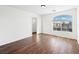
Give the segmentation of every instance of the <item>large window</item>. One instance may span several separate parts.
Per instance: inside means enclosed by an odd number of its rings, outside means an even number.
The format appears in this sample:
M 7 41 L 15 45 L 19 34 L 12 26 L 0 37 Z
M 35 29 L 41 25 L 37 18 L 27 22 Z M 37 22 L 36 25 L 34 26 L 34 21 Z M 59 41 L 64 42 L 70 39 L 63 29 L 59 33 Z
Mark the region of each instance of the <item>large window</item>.
M 55 16 L 53 22 L 53 30 L 58 31 L 67 31 L 72 32 L 72 16 L 70 15 L 61 15 L 59 16 Z

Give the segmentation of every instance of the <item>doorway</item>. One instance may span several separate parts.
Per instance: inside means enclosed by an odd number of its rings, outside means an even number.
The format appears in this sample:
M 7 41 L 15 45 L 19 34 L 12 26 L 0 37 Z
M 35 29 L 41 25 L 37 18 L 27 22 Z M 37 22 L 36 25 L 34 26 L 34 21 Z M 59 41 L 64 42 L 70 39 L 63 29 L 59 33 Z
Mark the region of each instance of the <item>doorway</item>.
M 32 34 L 36 34 L 37 32 L 37 19 L 38 18 L 34 17 L 32 19 Z

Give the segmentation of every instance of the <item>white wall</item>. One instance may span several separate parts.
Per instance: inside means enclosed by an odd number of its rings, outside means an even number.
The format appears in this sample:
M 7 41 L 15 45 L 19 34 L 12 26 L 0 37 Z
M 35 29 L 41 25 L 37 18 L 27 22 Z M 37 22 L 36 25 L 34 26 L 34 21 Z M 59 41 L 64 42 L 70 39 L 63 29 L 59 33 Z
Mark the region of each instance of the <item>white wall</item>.
M 14 8 L 7 6 L 0 6 L 0 45 L 3 45 L 11 42 L 16 41 L 20 39 L 28 37 L 32 35 L 32 17 L 36 17 L 38 19 L 39 23 L 38 22 L 38 26 L 37 30 L 38 28 L 38 33 L 42 32 L 41 31 L 40 27 L 41 29 L 40 25 L 41 27 L 40 22 L 41 21 L 40 18 L 41 20 L 40 16 L 33 13 L 28 12 L 15 8 Z
M 77 38 L 77 33 L 76 20 L 76 9 L 75 8 L 73 9 L 67 10 L 53 14 L 43 15 L 42 18 L 43 23 L 42 24 L 43 26 L 42 29 L 43 27 L 42 32 L 45 33 L 46 33 L 58 36 L 70 38 L 75 39 Z M 73 28 L 72 26 L 73 32 L 69 32 L 61 31 L 53 31 L 53 22 L 52 21 L 54 16 L 58 15 L 62 15 L 63 14 L 72 15 L 73 16 L 72 23 Z
M 79 44 L 79 7 L 77 7 L 77 40 Z

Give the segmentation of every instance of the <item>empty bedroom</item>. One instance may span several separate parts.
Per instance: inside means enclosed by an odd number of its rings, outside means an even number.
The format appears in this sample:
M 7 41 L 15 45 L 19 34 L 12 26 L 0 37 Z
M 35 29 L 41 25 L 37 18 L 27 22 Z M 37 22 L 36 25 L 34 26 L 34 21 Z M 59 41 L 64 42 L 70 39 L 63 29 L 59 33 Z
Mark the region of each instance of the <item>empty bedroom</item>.
M 79 6 L 63 5 L 0 5 L 0 54 L 79 54 L 79 37 L 78 32 L 79 34 L 78 28 L 79 16 L 78 18 L 79 14 Z

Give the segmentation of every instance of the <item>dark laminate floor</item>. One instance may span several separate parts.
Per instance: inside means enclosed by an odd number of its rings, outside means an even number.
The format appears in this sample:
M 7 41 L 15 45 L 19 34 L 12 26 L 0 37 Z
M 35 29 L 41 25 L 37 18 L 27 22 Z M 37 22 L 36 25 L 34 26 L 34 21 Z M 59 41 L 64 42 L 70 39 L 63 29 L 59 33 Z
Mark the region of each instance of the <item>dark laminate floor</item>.
M 26 54 L 24 53 L 29 54 L 54 54 L 52 53 L 56 54 L 54 53 L 58 54 L 62 54 L 65 53 L 66 54 L 79 53 L 79 47 L 77 41 L 75 40 L 64 38 L 54 36 L 45 34 L 41 34 L 37 35 L 35 34 L 31 37 L 25 38 L 25 39 L 14 42 L 6 45 L 0 46 L 0 53 L 1 53 L 5 54 L 3 53 L 10 54 Z

